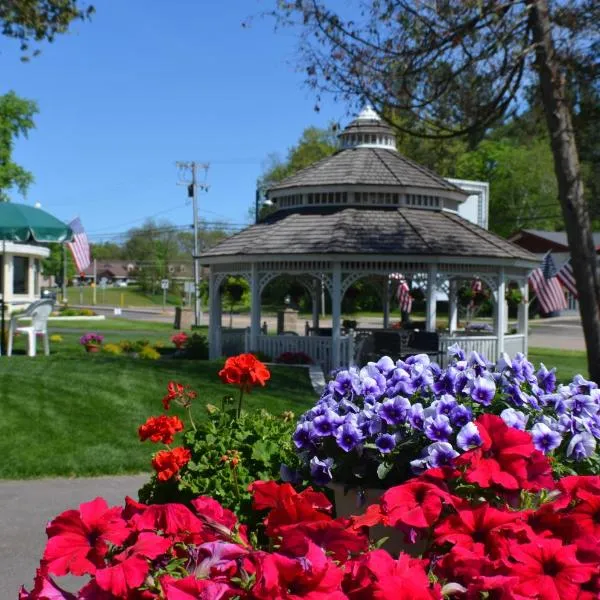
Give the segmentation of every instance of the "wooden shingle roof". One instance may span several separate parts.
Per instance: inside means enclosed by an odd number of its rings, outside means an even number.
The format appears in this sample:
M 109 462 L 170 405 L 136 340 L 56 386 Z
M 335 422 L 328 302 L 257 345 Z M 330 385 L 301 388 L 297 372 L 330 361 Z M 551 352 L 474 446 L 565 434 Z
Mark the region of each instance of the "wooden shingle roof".
M 341 150 L 301 170 L 271 187 L 268 192 L 301 187 L 337 185 L 369 185 L 414 187 L 456 192 L 466 197 L 464 190 L 446 180 L 432 171 L 414 162 L 392 149 L 360 147 Z
M 453 213 L 414 208 L 348 208 L 342 209 L 330 207 L 306 208 L 292 212 L 279 211 L 260 223 L 249 227 L 202 254 L 201 259 L 223 256 L 265 255 L 334 254 L 453 256 L 460 257 L 484 257 L 536 261 L 535 255 L 476 225 Z

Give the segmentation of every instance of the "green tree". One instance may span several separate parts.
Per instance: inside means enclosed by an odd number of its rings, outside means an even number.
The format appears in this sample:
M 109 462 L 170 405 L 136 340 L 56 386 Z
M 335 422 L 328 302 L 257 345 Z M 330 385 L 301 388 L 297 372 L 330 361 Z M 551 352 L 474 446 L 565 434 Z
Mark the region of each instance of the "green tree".
M 67 32 L 73 21 L 89 19 L 95 11 L 94 7 L 75 0 L 0 0 L 0 32 L 7 37 L 18 40 L 23 54 L 22 60 L 28 60 L 32 43 L 53 42 L 56 36 Z M 39 49 L 34 49 L 33 55 L 39 54 Z
M 223 286 L 223 299 L 225 303 L 229 308 L 230 320 L 229 327 L 233 328 L 233 312 L 236 306 L 242 302 L 248 295 L 250 290 L 247 282 L 244 278 L 228 277 Z
M 600 3 L 594 0 L 447 0 L 432 2 L 415 2 L 411 0 L 379 0 L 347 2 L 332 7 L 324 0 L 305 2 L 278 2 L 272 12 L 281 24 L 297 26 L 301 32 L 300 63 L 306 70 L 308 83 L 318 92 L 329 92 L 350 100 L 366 97 L 380 113 L 402 115 L 401 124 L 393 123 L 408 133 L 422 137 L 465 137 L 472 149 L 490 127 L 506 118 L 520 104 L 530 83 L 534 84 L 540 99 L 552 152 L 561 210 L 571 253 L 571 262 L 575 276 L 591 377 L 600 381 L 600 275 L 597 269 L 589 206 L 584 195 L 583 175 L 574 128 L 572 104 L 568 95 L 567 81 L 573 72 L 588 74 L 588 81 L 597 86 L 600 69 Z
M 20 194 L 25 195 L 34 178 L 32 174 L 12 160 L 15 140 L 20 136 L 27 137 L 28 133 L 34 126 L 33 116 L 39 111 L 36 102 L 20 98 L 12 91 L 0 96 L 0 201 L 9 201 L 9 192 L 15 187 Z
M 103 242 L 101 243 L 92 244 L 91 249 L 91 253 L 92 259 L 101 260 L 115 260 L 123 258 L 123 247 L 117 243 L 111 242 Z
M 48 245 L 51 254 L 41 262 L 42 270 L 43 274 L 48 277 L 53 276 L 57 285 L 61 287 L 63 276 L 63 244 L 53 243 Z M 73 279 L 78 274 L 70 251 L 66 250 L 67 268 L 67 283 Z
M 556 179 L 552 170 L 553 158 L 546 138 L 534 138 L 530 144 L 516 143 L 511 139 L 483 140 L 477 148 L 458 157 L 456 165 L 456 175 L 461 178 L 482 180 L 490 182 L 489 226 L 491 230 L 506 237 L 520 228 L 559 229 L 562 223 Z

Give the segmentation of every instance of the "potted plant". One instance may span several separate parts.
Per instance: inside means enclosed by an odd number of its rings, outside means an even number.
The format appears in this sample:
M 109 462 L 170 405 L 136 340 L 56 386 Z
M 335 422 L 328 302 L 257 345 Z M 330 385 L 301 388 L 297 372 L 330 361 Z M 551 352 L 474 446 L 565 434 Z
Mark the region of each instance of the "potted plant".
M 557 386 L 555 373 L 542 364 L 537 371 L 524 355 L 518 354 L 512 359 L 505 354 L 494 365 L 473 351 L 468 358 L 457 345 L 449 348 L 452 359 L 444 370 L 423 354 L 395 362 L 387 356 L 360 369 L 340 370 L 327 386 L 318 403 L 299 419 L 293 439 L 306 473 L 314 484 L 333 487 L 337 494 L 336 503 L 347 505 L 342 511 L 372 502 L 385 490 L 429 469 L 445 466 L 457 457 L 482 444 L 482 435 L 474 422 L 484 414 L 499 415 L 508 426 L 529 433 L 536 448 L 552 458 L 553 471 L 558 474 L 600 474 L 600 458 L 595 450 L 600 431 L 597 424 L 600 407 L 600 391 L 597 385 L 578 375 L 569 386 Z
M 96 353 L 100 351 L 104 336 L 97 333 L 88 333 L 80 338 L 80 344 L 83 345 L 88 353 Z

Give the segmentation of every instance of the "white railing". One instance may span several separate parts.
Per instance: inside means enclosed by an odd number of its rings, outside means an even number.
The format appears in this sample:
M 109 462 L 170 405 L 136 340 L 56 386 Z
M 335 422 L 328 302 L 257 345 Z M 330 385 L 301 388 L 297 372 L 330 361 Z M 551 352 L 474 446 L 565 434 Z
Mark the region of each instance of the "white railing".
M 496 336 L 480 336 L 460 335 L 450 336 L 440 336 L 440 358 L 442 366 L 446 366 L 448 361 L 448 348 L 456 343 L 468 354 L 474 351 L 491 361 L 495 361 L 497 357 L 497 340 Z
M 524 334 L 512 334 L 510 335 L 505 335 L 504 350 L 510 357 L 514 357 L 518 353 L 528 354 L 527 353 L 526 339 Z
M 314 362 L 320 366 L 326 374 L 334 368 L 353 364 L 354 342 L 352 336 L 342 336 L 340 340 L 340 355 L 341 365 L 332 365 L 332 338 L 328 336 L 305 336 L 283 335 L 259 335 L 258 340 L 258 348 L 249 349 L 249 338 L 247 334 L 245 351 L 257 350 L 269 356 L 273 361 L 284 352 L 302 352 L 308 355 Z
M 216 355 L 217 356 L 234 356 L 243 353 L 245 350 L 245 344 L 246 330 L 233 330 L 221 329 L 221 347 Z

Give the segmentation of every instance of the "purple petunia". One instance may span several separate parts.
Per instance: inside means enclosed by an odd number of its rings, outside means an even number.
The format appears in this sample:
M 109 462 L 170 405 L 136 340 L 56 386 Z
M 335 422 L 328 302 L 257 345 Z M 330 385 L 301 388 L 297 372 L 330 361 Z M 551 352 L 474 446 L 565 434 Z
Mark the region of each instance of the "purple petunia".
M 338 415 L 333 411 L 328 409 L 323 414 L 318 416 L 312 421 L 313 427 L 313 437 L 315 435 L 323 437 L 332 435 L 339 425 L 343 422 L 343 418 Z
M 378 413 L 383 420 L 390 425 L 397 425 L 406 421 L 408 412 L 411 407 L 410 400 L 401 396 L 392 399 L 388 399 L 383 402 L 380 407 Z
M 507 408 L 501 412 L 500 416 L 508 426 L 512 427 L 519 430 L 524 431 L 526 427 L 527 423 L 529 417 L 522 412 L 516 410 L 512 408 Z
M 483 443 L 477 427 L 472 421 L 461 428 L 457 436 L 457 443 L 458 447 L 465 451 L 469 449 L 477 447 Z
M 493 380 L 479 376 L 473 382 L 470 394 L 473 400 L 484 406 L 489 406 L 493 400 L 496 390 L 496 386 Z
M 560 446 L 562 439 L 560 433 L 551 429 L 545 423 L 537 422 L 532 428 L 530 432 L 531 434 L 533 443 L 536 449 L 546 454 L 547 454 Z
M 418 431 L 422 431 L 424 427 L 424 411 L 423 407 L 421 403 L 413 404 L 408 412 L 408 420 L 411 426 Z
M 556 388 L 556 370 L 557 369 L 553 368 L 549 371 L 542 362 L 538 371 L 536 375 L 539 387 L 547 394 L 553 393 Z
M 472 412 L 470 408 L 464 405 L 456 405 L 451 411 L 449 416 L 452 427 L 462 427 L 472 420 Z
M 361 430 L 355 426 L 355 424 L 351 422 L 346 422 L 336 430 L 335 436 L 338 446 L 346 452 L 349 452 L 364 440 L 364 436 Z
M 312 434 L 313 426 L 311 422 L 307 421 L 299 424 L 296 429 L 293 435 L 293 441 L 297 449 L 302 450 L 312 446 Z
M 325 485 L 332 480 L 332 474 L 331 469 L 333 466 L 334 462 L 332 458 L 328 458 L 321 460 L 315 456 L 310 461 L 310 475 L 316 485 Z
M 435 442 L 427 447 L 427 452 L 428 456 L 427 460 L 430 466 L 435 468 L 438 467 L 451 464 L 453 459 L 460 455 L 452 446 L 452 445 L 446 442 Z
M 443 414 L 425 418 L 425 435 L 431 440 L 444 442 L 447 441 L 452 433 L 452 428 L 448 417 Z
M 567 457 L 573 457 L 575 460 L 580 461 L 590 457 L 595 452 L 596 446 L 596 441 L 592 434 L 587 432 L 583 432 L 575 435 L 569 442 L 566 452 Z
M 395 448 L 396 444 L 396 440 L 394 435 L 388 434 L 382 434 L 376 438 L 375 444 L 378 449 L 382 454 L 386 454 L 391 452 Z

